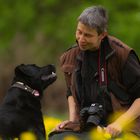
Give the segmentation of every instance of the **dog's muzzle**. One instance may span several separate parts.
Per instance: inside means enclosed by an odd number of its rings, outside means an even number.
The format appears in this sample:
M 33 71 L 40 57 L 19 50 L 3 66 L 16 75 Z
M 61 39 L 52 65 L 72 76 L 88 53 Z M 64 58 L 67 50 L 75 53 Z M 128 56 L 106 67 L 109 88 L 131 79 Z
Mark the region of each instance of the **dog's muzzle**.
M 50 73 L 52 74 L 45 76 L 47 75 L 44 75 L 40 78 L 43 80 L 48 80 L 52 78 L 55 78 L 56 77 L 56 73 L 54 72 Z

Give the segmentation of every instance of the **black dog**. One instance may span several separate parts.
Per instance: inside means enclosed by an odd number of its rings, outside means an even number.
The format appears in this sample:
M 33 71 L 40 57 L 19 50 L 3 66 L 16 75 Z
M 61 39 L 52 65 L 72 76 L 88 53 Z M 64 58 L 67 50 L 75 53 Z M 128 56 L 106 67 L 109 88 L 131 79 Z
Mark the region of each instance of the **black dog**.
M 45 130 L 43 122 L 43 118 L 42 116 L 40 100 L 43 95 L 43 90 L 46 88 L 56 80 L 56 75 L 55 70 L 56 72 L 54 65 L 48 65 L 43 67 L 39 67 L 34 64 L 30 64 L 26 65 L 22 64 L 15 68 L 15 75 L 11 86 L 8 91 L 7 95 L 6 95 L 2 104 L 0 108 L 0 136 L 4 139 L 10 138 L 19 137 L 20 134 L 25 131 L 31 131 L 36 134 L 37 138 L 40 139 L 45 139 Z

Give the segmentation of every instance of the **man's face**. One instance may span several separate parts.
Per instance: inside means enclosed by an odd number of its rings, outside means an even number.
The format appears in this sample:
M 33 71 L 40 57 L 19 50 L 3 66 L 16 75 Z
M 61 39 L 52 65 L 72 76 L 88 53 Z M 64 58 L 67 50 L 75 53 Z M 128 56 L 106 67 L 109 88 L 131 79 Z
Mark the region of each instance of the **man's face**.
M 76 39 L 78 42 L 80 49 L 84 51 L 86 50 L 90 50 L 93 51 L 99 49 L 101 41 L 104 37 L 104 34 L 103 33 L 99 35 L 96 30 L 85 25 L 80 22 L 79 21 L 77 26 L 76 33 Z

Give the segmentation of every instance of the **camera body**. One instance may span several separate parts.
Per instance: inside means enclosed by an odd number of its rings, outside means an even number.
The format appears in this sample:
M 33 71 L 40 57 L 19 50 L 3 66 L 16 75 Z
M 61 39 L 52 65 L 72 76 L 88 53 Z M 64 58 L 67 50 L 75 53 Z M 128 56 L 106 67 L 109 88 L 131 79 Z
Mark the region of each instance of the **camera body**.
M 86 107 L 81 110 L 80 113 L 82 123 L 83 129 L 89 130 L 89 129 L 99 125 L 102 125 L 101 121 L 102 123 L 104 116 L 104 112 L 103 105 L 102 105 L 98 103 L 92 103 L 90 107 Z

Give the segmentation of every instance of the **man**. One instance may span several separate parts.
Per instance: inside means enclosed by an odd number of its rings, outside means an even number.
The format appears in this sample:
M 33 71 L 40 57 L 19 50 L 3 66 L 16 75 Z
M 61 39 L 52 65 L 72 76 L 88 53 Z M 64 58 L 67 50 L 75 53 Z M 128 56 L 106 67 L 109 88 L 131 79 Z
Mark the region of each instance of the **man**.
M 74 132 L 80 131 L 81 132 L 87 131 L 91 128 L 96 126 L 101 129 L 108 133 L 113 137 L 119 136 L 131 122 L 136 121 L 133 127 L 128 130 L 138 135 L 140 134 L 139 127 L 140 129 L 140 123 L 138 123 L 140 114 L 140 67 L 138 58 L 133 49 L 114 37 L 108 35 L 107 31 L 108 17 L 106 10 L 100 6 L 95 6 L 87 8 L 83 11 L 79 17 L 76 32 L 76 40 L 77 44 L 63 54 L 60 59 L 61 64 L 61 68 L 65 75 L 68 90 L 67 94 L 69 109 L 69 120 L 63 122 L 54 129 L 59 132 L 68 130 L 72 130 Z M 115 112 L 122 113 L 116 119 L 111 122 L 109 121 L 109 117 Z

